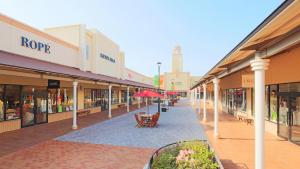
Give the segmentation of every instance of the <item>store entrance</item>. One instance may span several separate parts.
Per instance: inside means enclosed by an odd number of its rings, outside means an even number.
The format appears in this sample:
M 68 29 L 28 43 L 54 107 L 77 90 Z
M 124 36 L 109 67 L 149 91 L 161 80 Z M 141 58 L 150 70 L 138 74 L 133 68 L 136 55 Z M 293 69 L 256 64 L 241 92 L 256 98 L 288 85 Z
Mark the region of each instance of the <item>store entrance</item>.
M 278 118 L 279 116 L 278 123 L 278 135 L 289 140 L 298 144 L 300 144 L 300 93 L 298 92 L 295 92 L 291 93 L 279 93 L 279 105 Z
M 22 103 L 21 101 L 22 107 L 22 127 L 32 126 L 33 125 L 37 124 L 46 123 L 47 121 L 47 92 L 46 88 L 41 87 L 23 86 L 22 89 Z

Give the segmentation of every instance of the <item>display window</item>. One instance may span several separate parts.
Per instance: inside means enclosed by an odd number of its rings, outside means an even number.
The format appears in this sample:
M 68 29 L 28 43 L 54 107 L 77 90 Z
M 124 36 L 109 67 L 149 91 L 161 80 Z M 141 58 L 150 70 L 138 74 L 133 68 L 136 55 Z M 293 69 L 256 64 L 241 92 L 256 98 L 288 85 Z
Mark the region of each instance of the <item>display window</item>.
M 84 108 L 86 109 L 90 108 L 101 107 L 102 110 L 107 110 L 108 108 L 108 90 L 104 89 L 84 89 Z M 112 99 L 118 100 L 118 96 L 116 96 L 115 92 L 112 91 Z
M 247 97 L 246 89 L 235 89 L 235 103 L 238 111 L 239 110 L 241 112 L 246 112 L 247 108 L 247 99 L 246 95 Z
M 22 92 L 21 96 L 22 102 L 21 101 L 22 107 L 22 126 L 27 126 L 35 124 L 47 122 L 47 91 L 46 87 L 27 86 L 23 86 L 22 88 Z
M 72 88 L 60 88 L 62 89 L 58 89 L 58 100 L 57 104 L 58 108 L 58 112 L 72 111 L 73 109 L 73 92 Z
M 265 89 L 265 119 L 270 120 L 270 106 L 269 108 L 270 104 L 270 95 L 269 86 L 266 86 Z
M 277 85 L 271 85 L 270 88 L 270 100 L 269 98 L 270 102 L 270 120 L 273 122 L 277 122 L 277 114 L 278 106 L 277 91 L 278 93 Z
M 57 89 L 48 89 L 48 113 L 56 113 L 57 111 L 57 96 L 58 98 L 57 93 Z
M 58 113 L 62 112 L 71 111 L 73 110 L 73 92 L 72 88 L 58 88 L 56 89 L 48 89 L 48 113 Z
M 20 100 L 21 86 L 17 85 L 6 85 L 5 88 L 5 119 L 8 120 L 16 119 L 20 118 L 21 109 L 20 104 Z
M 0 85 L 0 121 L 3 121 L 4 119 L 4 85 Z
M 112 104 L 118 104 L 119 102 L 119 91 L 117 90 L 112 90 Z

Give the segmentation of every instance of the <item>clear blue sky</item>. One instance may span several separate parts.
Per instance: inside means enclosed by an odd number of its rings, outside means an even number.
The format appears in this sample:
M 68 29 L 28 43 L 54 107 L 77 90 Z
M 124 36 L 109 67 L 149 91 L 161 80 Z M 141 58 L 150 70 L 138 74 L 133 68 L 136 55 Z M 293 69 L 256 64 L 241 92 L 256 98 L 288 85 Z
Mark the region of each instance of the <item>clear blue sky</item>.
M 157 71 L 156 62 L 161 60 L 162 64 L 162 72 L 171 71 L 171 55 L 173 47 L 177 44 L 180 44 L 183 50 L 184 58 L 184 71 L 188 71 L 195 75 L 203 75 L 223 57 L 239 42 L 265 18 L 284 1 L 282 0 L 222 0 L 218 1 L 204 0 L 79 0 L 0 0 L 0 12 L 37 28 L 42 29 L 46 27 L 83 23 L 89 28 L 96 28 L 116 42 L 125 53 L 126 59 L 126 66 L 132 69 L 150 76 L 154 75 Z

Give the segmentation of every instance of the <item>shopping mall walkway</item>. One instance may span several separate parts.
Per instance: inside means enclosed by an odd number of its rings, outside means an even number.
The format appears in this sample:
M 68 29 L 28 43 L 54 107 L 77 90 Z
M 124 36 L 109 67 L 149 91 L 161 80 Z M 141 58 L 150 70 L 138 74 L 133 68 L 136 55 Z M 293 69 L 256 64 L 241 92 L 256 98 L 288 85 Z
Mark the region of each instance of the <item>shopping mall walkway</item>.
M 159 121 L 160 125 L 156 128 L 135 128 L 136 123 L 134 117 L 134 113 L 148 110 L 145 108 L 121 115 L 112 119 L 97 123 L 88 127 L 81 129 L 41 143 L 34 146 L 25 148 L 13 153 L 0 157 L 0 169 L 15 168 L 51 168 L 60 169 L 67 168 L 112 169 L 120 168 L 125 169 L 138 169 L 142 168 L 156 148 L 179 140 L 194 139 L 205 139 L 203 127 L 199 123 L 196 115 L 192 108 L 189 106 L 187 101 L 182 101 L 175 106 L 170 108 L 169 112 L 162 112 Z M 154 105 L 149 107 L 151 113 L 156 112 L 157 107 Z
M 208 121 L 204 124 L 205 132 L 207 136 L 210 143 L 212 144 L 223 164 L 225 169 L 254 169 L 254 125 L 247 125 L 245 122 L 239 121 L 231 115 L 221 113 L 219 116 L 220 121 L 219 126 L 219 133 L 220 139 L 214 139 L 213 132 L 214 131 L 213 124 L 213 111 L 211 108 L 208 112 Z M 300 163 L 299 156 L 300 158 L 300 146 L 294 144 L 290 142 L 284 140 L 276 136 L 266 133 L 265 136 L 265 169 L 299 169 Z M 202 118 L 202 112 L 199 117 Z

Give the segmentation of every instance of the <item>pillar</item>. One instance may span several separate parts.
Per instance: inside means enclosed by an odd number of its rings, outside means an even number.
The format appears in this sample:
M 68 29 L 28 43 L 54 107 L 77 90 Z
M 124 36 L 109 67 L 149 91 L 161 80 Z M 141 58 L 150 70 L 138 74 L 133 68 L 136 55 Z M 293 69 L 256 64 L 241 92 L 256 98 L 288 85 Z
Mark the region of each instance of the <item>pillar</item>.
M 138 107 L 140 110 L 141 97 L 138 97 Z M 138 88 L 138 92 L 140 93 L 141 92 L 141 88 Z
M 190 97 L 192 106 L 194 103 L 194 91 L 192 90 L 194 90 L 193 88 L 190 92 Z
M 79 81 L 75 80 L 73 82 L 73 120 L 72 129 L 76 129 L 78 128 L 77 123 L 77 90 L 78 82 Z
M 200 115 L 201 111 L 201 88 L 199 85 L 198 90 L 199 94 L 198 105 L 199 106 L 198 108 L 198 112 Z
M 218 117 L 218 99 L 219 93 L 218 95 L 219 89 L 219 80 L 218 78 L 214 78 L 213 80 L 214 88 L 214 134 L 215 138 L 218 138 L 219 133 L 218 130 L 218 122 L 219 124 Z
M 119 101 L 119 104 L 123 103 L 122 102 L 122 88 L 120 86 L 118 94 Z
M 203 89 L 203 122 L 206 122 L 207 121 L 206 112 L 206 84 L 204 84 L 202 85 Z
M 264 169 L 264 143 L 265 123 L 265 115 L 264 111 L 265 103 L 265 69 L 266 71 L 269 64 L 269 60 L 259 58 L 260 53 L 256 53 L 256 56 L 254 60 L 250 61 L 252 69 L 254 72 L 254 79 L 255 101 L 255 169 Z
M 129 93 L 129 87 L 127 87 L 127 111 L 128 113 L 130 109 L 129 108 L 129 98 L 130 100 Z
M 108 102 L 109 110 L 108 118 L 112 118 L 112 111 L 111 113 L 112 109 L 112 86 L 110 83 L 109 88 L 109 96 L 108 100 L 109 104 Z

